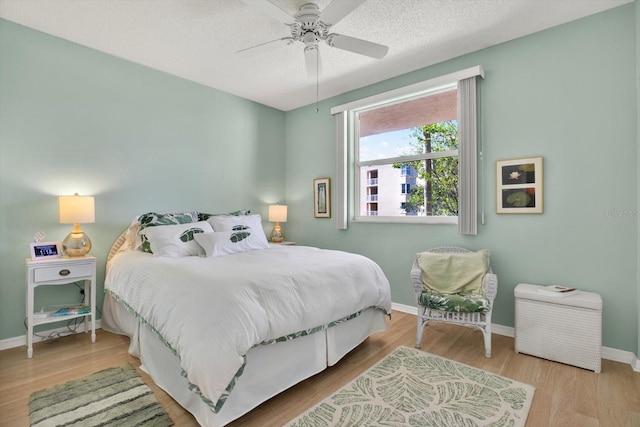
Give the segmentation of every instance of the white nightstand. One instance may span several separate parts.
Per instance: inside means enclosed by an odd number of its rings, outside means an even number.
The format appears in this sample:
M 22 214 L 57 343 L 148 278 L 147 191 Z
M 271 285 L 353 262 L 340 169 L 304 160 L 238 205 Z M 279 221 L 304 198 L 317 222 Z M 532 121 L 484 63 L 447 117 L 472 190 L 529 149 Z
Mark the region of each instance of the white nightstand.
M 96 297 L 96 258 L 92 256 L 66 257 L 54 259 L 35 260 L 27 259 L 26 264 L 27 283 L 26 294 L 27 334 L 27 356 L 31 359 L 33 352 L 33 327 L 37 325 L 57 322 L 81 317 L 85 317 L 85 333 L 88 332 L 88 317 L 91 321 L 91 339 L 94 343 L 96 338 L 95 329 Z M 59 285 L 84 281 L 84 304 L 91 306 L 89 313 L 60 316 L 34 317 L 34 293 L 36 287 L 47 285 Z

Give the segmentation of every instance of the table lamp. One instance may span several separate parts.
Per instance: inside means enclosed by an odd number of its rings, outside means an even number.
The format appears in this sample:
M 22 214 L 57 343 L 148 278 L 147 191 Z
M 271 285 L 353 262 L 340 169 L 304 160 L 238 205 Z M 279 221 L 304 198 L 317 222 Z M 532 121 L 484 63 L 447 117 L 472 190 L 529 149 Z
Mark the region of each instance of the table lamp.
M 94 197 L 90 196 L 79 196 L 77 193 L 73 196 L 58 196 L 58 211 L 60 224 L 74 224 L 74 228 L 66 237 L 62 243 L 62 249 L 65 254 L 70 257 L 74 257 L 85 256 L 91 250 L 92 244 L 89 238 L 80 227 L 81 223 L 95 223 Z
M 280 226 L 280 222 L 287 222 L 287 205 L 270 205 L 268 218 L 270 222 L 276 222 L 270 235 L 271 242 L 276 243 L 281 243 L 284 239 L 284 232 Z

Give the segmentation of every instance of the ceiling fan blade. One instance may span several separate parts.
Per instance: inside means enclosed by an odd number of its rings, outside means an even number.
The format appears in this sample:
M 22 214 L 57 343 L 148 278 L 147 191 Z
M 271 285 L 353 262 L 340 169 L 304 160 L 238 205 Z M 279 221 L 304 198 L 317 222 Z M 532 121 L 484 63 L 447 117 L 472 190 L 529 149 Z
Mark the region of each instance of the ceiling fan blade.
M 257 55 L 261 53 L 267 52 L 281 46 L 287 45 L 293 42 L 293 39 L 290 37 L 283 38 L 267 42 L 251 47 L 240 50 L 235 53 L 241 57 L 249 57 Z
M 246 4 L 251 6 L 258 10 L 264 14 L 279 22 L 286 24 L 291 24 L 295 22 L 295 18 L 284 11 L 272 3 L 268 0 L 241 0 Z
M 381 59 L 387 54 L 389 47 L 375 43 L 352 37 L 338 34 L 330 34 L 326 41 L 328 45 L 334 47 L 378 59 Z
M 308 78 L 316 78 L 321 72 L 321 66 L 318 46 L 317 45 L 313 47 L 308 47 L 304 48 L 305 60 Z
M 319 17 L 322 22 L 328 25 L 334 25 L 366 1 L 367 0 L 333 0 L 322 12 Z

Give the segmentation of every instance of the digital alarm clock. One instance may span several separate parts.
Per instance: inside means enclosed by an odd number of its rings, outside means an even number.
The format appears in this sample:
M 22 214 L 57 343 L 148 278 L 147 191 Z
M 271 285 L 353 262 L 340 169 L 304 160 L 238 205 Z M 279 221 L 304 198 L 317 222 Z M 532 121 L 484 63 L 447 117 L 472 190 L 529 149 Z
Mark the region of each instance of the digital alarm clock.
M 38 242 L 34 243 L 30 243 L 30 251 L 32 260 L 36 260 L 54 258 L 61 258 L 62 254 L 61 247 L 59 242 Z

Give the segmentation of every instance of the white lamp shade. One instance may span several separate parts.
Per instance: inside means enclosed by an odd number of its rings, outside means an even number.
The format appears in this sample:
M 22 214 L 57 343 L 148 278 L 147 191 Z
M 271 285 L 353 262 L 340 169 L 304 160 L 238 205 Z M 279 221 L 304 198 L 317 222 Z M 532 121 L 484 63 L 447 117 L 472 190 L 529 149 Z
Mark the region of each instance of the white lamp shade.
M 58 196 L 58 204 L 59 224 L 94 223 L 95 221 L 94 197 L 90 196 L 81 196 L 77 195 L 71 196 Z
M 269 205 L 269 213 L 268 218 L 270 222 L 287 222 L 287 205 Z

